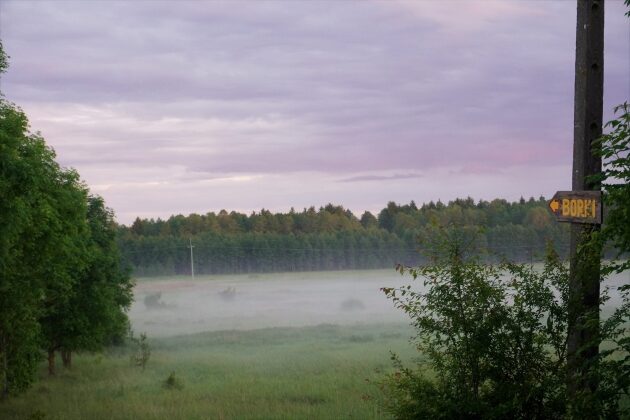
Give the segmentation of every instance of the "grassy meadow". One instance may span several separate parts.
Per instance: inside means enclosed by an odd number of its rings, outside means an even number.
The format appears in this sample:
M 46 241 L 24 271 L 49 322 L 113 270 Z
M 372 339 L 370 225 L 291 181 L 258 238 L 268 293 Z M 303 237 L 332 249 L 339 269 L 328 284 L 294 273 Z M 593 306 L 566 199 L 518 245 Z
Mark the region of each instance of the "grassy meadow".
M 287 419 L 386 418 L 379 410 L 377 381 L 391 368 L 390 349 L 408 360 L 417 355 L 408 339 L 413 333 L 404 315 L 387 300 L 379 287 L 400 285 L 409 281 L 392 270 L 358 271 L 259 274 L 197 277 L 138 279 L 134 292 L 135 301 L 129 312 L 135 336 L 147 332 L 152 353 L 144 372 L 130 362 L 134 347 L 110 349 L 102 354 L 75 356 L 72 369 L 68 371 L 59 366 L 56 377 L 49 377 L 43 360 L 38 380 L 27 393 L 0 404 L 0 419 L 254 419 L 283 418 Z M 172 372 L 174 379 L 169 387 L 165 383 Z
M 413 331 L 404 324 L 345 326 L 324 324 L 319 326 L 273 328 L 245 331 L 220 331 L 151 339 L 151 357 L 144 371 L 130 363 L 131 348 L 112 349 L 101 355 L 78 355 L 71 370 L 60 368 L 56 377 L 48 377 L 43 363 L 38 381 L 26 394 L 0 403 L 0 418 L 7 419 L 224 419 L 259 419 L 274 418 L 297 419 L 334 419 L 339 418 L 370 419 L 387 418 L 379 409 L 377 382 L 390 367 L 389 350 L 395 351 L 408 360 L 417 355 L 407 340 Z M 165 381 L 173 371 L 175 380 L 168 386 Z
M 72 370 L 64 370 L 59 359 L 57 376 L 49 377 L 43 360 L 38 380 L 28 392 L 0 403 L 0 419 L 380 419 L 388 416 L 379 409 L 377 383 L 391 368 L 390 351 L 396 352 L 404 362 L 419 356 L 408 340 L 414 334 L 405 315 L 388 301 L 379 288 L 411 284 L 411 279 L 392 270 L 374 270 L 219 276 L 202 276 L 193 281 L 189 278 L 138 279 L 134 293 L 136 299 L 129 312 L 135 335 L 147 332 L 152 353 L 145 371 L 131 364 L 132 346 L 109 349 L 101 354 L 81 354 L 74 357 Z M 609 285 L 615 287 L 630 281 L 627 274 L 610 278 Z M 613 298 L 602 310 L 606 314 L 618 303 Z M 166 383 L 172 372 L 174 377 L 169 387 Z

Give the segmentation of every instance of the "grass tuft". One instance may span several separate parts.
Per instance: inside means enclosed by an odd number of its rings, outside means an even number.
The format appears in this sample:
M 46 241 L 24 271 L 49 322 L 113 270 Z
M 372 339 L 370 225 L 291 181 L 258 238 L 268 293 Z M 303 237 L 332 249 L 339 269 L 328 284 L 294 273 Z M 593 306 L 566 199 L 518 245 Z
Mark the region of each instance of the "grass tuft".
M 179 390 L 183 389 L 183 384 L 181 380 L 176 376 L 174 371 L 172 372 L 171 372 L 167 378 L 163 383 L 163 388 L 170 390 Z

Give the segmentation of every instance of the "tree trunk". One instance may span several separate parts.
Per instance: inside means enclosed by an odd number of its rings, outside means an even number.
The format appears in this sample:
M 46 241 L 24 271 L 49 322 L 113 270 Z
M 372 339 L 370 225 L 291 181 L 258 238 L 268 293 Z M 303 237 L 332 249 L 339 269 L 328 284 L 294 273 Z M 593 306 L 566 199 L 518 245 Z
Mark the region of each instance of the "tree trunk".
M 63 349 L 65 350 L 61 350 L 61 355 L 64 368 L 70 369 L 71 368 L 72 358 L 72 354 L 71 350 L 67 350 Z
M 48 350 L 48 371 L 49 375 L 55 375 L 55 351 L 53 350 Z
M 2 390 L 0 394 L 0 399 L 5 399 L 8 395 L 8 350 L 7 341 L 3 336 L 1 341 L 2 345 L 0 349 L 0 353 L 2 358 Z

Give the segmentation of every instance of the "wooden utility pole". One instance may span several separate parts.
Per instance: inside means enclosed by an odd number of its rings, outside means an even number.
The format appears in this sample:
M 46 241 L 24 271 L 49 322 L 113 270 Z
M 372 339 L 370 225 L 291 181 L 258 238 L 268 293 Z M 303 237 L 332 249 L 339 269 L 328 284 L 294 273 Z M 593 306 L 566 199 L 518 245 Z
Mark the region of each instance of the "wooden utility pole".
M 568 329 L 568 370 L 567 387 L 569 402 L 573 407 L 574 415 L 583 418 L 597 418 L 599 413 L 597 401 L 593 398 L 598 386 L 598 382 L 595 367 L 599 352 L 599 311 L 601 247 L 591 244 L 586 246 L 600 227 L 595 224 L 583 224 L 571 223 L 571 246 L 569 292 Z M 604 48 L 604 0 L 577 0 L 576 60 L 575 69 L 574 136 L 572 188 L 575 191 L 600 191 L 602 186 L 589 180 L 589 176 L 601 173 L 602 159 L 594 155 L 592 151 L 594 141 L 602 135 Z

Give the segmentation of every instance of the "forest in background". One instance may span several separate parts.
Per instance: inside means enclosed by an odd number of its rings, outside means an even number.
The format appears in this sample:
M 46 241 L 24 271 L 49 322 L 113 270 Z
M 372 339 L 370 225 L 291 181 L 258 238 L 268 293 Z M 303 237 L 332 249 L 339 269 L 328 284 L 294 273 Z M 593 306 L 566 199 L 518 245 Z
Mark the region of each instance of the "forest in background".
M 547 209 L 547 200 L 543 197 L 512 202 L 502 199 L 476 201 L 471 197 L 447 202 L 429 202 L 418 207 L 414 202 L 402 205 L 391 202 L 376 215 L 365 211 L 359 218 L 342 206 L 329 204 L 316 210 L 313 206 L 298 212 L 293 209 L 287 213 L 273 213 L 264 209 L 249 215 L 222 210 L 218 213 L 197 214 L 172 216 L 166 220 L 137 218 L 131 226 L 119 226 L 119 246 L 125 262 L 131 267 L 135 276 L 187 275 L 191 273 L 189 243 L 194 245 L 194 268 L 196 274 L 211 274 L 389 268 L 398 263 L 410 265 L 421 263 L 431 251 L 430 239 L 437 226 L 455 226 L 467 228 L 474 237 L 475 250 L 489 260 L 496 261 L 506 258 L 512 261 L 536 261 L 542 257 L 549 241 L 561 256 L 565 255 L 568 249 L 569 233 L 567 225 L 557 223 Z

